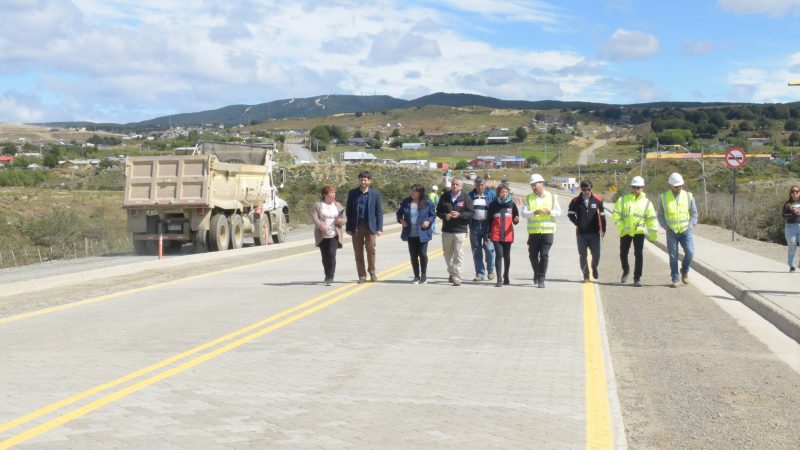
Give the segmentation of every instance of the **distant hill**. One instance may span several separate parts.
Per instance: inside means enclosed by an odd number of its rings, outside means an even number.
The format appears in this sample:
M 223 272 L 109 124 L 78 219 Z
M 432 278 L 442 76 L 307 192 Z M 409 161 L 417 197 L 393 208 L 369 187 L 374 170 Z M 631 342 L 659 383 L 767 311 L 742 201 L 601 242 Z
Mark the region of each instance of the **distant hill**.
M 36 125 L 67 127 L 83 127 L 108 130 L 136 129 L 152 129 L 173 126 L 185 126 L 209 124 L 234 125 L 238 124 L 247 125 L 273 119 L 296 117 L 318 117 L 336 114 L 379 111 L 420 107 L 435 105 L 453 107 L 480 106 L 501 109 L 543 110 L 554 109 L 592 109 L 618 107 L 653 108 L 675 107 L 680 108 L 709 107 L 734 105 L 734 103 L 662 102 L 626 105 L 616 105 L 586 102 L 545 100 L 540 101 L 506 100 L 472 94 L 454 93 L 436 93 L 411 100 L 405 100 L 383 95 L 364 96 L 346 95 L 333 95 L 279 100 L 253 105 L 231 105 L 217 109 L 197 112 L 176 114 L 133 123 L 121 124 L 81 122 L 51 122 Z

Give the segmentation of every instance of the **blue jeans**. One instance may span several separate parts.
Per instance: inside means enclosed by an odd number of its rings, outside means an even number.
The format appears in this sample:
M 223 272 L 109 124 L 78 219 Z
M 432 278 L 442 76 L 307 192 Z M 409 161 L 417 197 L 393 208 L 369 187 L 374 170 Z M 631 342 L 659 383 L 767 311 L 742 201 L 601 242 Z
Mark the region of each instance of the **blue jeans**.
M 471 221 L 470 226 L 470 239 L 472 254 L 474 262 L 476 276 L 485 276 L 487 272 L 494 272 L 495 258 L 495 253 L 494 246 L 490 240 L 486 237 L 486 233 L 488 226 L 488 222 Z
M 679 244 L 683 248 L 684 256 L 681 267 L 680 274 L 687 275 L 694 255 L 693 230 L 690 229 L 682 233 L 676 233 L 671 230 L 667 230 L 667 244 L 670 263 L 671 277 L 672 281 L 678 281 L 679 277 L 678 266 Z
M 788 224 L 785 224 L 785 236 L 788 246 L 788 263 L 789 267 L 797 267 L 796 260 L 796 250 L 800 244 L 800 223 Z

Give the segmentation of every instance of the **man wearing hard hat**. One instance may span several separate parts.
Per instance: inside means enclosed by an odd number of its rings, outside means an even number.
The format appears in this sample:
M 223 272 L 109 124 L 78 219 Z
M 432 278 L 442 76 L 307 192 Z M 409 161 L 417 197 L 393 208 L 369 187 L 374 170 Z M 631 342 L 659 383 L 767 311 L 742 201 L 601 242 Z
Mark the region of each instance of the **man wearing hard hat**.
M 688 275 L 694 254 L 693 229 L 697 223 L 698 215 L 696 204 L 693 195 L 689 192 L 683 190 L 684 181 L 680 173 L 672 173 L 668 179 L 670 189 L 661 195 L 657 216 L 659 224 L 667 233 L 667 244 L 670 263 L 671 279 L 671 287 L 678 287 L 679 273 L 682 284 L 688 284 Z M 680 270 L 678 272 L 679 245 L 683 248 L 684 256 Z
M 633 279 L 635 287 L 642 287 L 641 279 L 643 268 L 643 249 L 645 237 L 651 241 L 655 241 L 658 235 L 657 220 L 654 207 L 643 191 L 645 184 L 644 179 L 640 176 L 635 176 L 631 181 L 632 192 L 621 197 L 616 201 L 612 217 L 620 237 L 620 257 L 622 269 L 621 283 L 626 283 L 630 272 L 630 267 L 628 261 L 628 256 L 631 245 L 633 243 L 635 260 Z
M 428 199 L 431 203 L 434 210 L 439 203 L 438 187 L 436 184 L 432 184 L 431 191 L 428 195 Z M 435 217 L 432 226 L 431 226 L 433 234 L 438 234 Z
M 530 182 L 533 192 L 526 197 L 524 201 L 519 200 L 521 208 L 520 215 L 527 218 L 529 258 L 534 272 L 533 282 L 540 288 L 545 288 L 545 280 L 549 259 L 549 251 L 553 244 L 556 227 L 556 217 L 561 216 L 561 209 L 555 196 L 544 189 L 544 178 L 539 174 L 533 174 L 530 178 Z

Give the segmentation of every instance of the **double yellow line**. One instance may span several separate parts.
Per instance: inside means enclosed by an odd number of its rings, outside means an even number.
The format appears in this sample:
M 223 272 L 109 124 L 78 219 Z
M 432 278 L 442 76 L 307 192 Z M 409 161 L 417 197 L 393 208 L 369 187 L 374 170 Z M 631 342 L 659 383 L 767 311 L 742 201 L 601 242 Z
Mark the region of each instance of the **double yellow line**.
M 0 442 L 0 450 L 6 449 L 29 440 L 37 436 L 160 381 L 178 374 L 239 347 L 257 338 L 284 327 L 302 318 L 326 308 L 376 284 L 370 283 L 358 285 L 351 283 L 321 295 L 228 334 L 200 345 L 144 368 L 79 393 L 31 412 L 11 421 L 0 425 L 0 433 L 32 421 L 94 395 L 124 384 L 197 354 L 227 342 L 228 343 L 206 353 L 201 354 L 167 370 L 148 377 L 90 402 L 5 440 Z M 380 273 L 379 279 L 390 278 L 408 269 L 411 264 L 403 263 Z M 436 250 L 429 257 L 442 255 L 442 250 Z

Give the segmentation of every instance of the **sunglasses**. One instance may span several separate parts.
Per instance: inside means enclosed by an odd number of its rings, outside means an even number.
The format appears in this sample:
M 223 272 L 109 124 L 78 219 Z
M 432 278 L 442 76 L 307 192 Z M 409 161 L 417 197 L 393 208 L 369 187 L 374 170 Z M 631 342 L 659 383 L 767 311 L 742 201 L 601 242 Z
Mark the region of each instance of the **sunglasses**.
M 581 192 L 582 191 L 586 192 L 591 191 L 591 188 L 581 188 Z
M 800 193 L 800 190 L 794 190 L 794 189 L 789 192 L 793 193 Z

